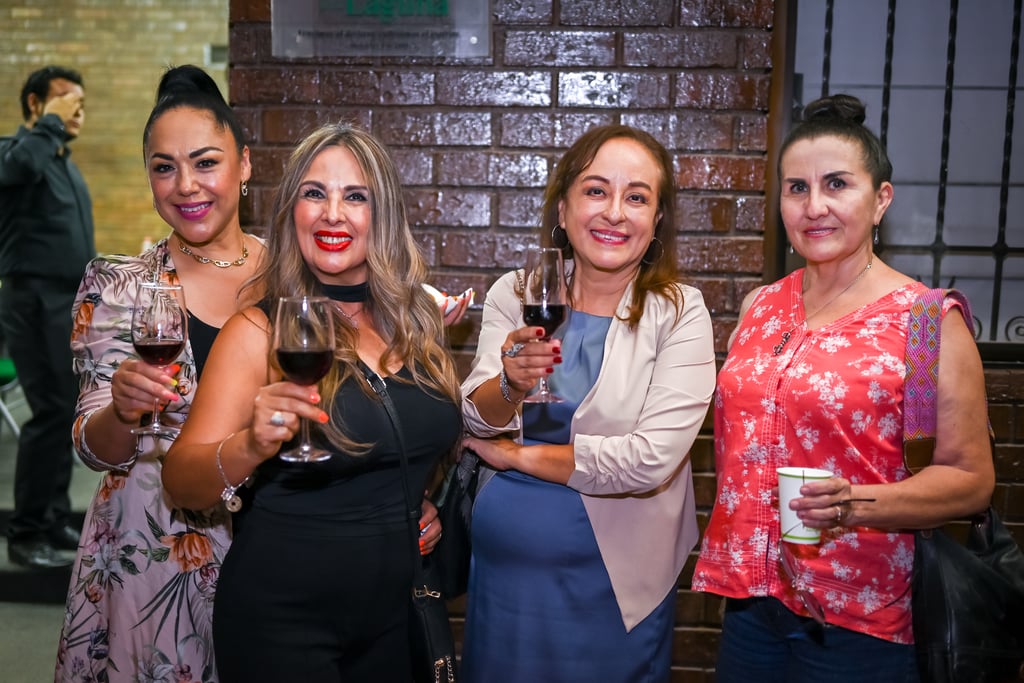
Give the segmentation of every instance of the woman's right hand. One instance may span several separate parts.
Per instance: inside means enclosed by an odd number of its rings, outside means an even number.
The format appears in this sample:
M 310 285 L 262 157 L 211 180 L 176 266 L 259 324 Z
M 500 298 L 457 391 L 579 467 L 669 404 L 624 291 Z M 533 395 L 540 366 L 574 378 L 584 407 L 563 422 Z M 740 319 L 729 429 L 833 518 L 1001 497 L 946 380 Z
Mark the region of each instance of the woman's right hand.
M 539 379 L 553 372 L 553 366 L 562 362 L 561 353 L 561 340 L 555 339 L 545 342 L 540 341 L 546 333 L 542 327 L 528 326 L 511 331 L 501 347 L 501 360 L 510 389 L 514 390 L 524 396 L 533 389 Z
M 329 415 L 319 407 L 320 395 L 316 386 L 305 386 L 286 381 L 280 381 L 261 387 L 254 400 L 251 426 L 249 432 L 250 452 L 256 454 L 262 462 L 274 456 L 281 450 L 282 444 L 292 439 L 299 431 L 302 418 L 324 424 L 329 421 Z
M 165 403 L 181 400 L 174 388 L 177 384 L 175 376 L 180 369 L 180 364 L 175 364 L 162 368 L 153 366 L 136 359 L 129 359 L 121 362 L 111 379 L 111 405 L 118 420 L 124 424 L 137 425 L 143 415 L 152 412 L 155 400 Z

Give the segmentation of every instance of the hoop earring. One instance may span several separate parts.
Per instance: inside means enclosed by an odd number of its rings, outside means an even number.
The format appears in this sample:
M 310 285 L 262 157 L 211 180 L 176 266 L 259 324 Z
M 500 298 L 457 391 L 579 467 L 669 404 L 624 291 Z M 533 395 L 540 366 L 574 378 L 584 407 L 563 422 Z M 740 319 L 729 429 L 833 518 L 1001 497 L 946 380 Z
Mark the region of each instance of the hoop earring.
M 653 237 L 646 252 L 640 262 L 645 265 L 652 265 L 662 258 L 664 254 L 664 247 L 659 238 Z M 656 251 L 656 255 L 652 254 L 652 251 Z
M 246 197 L 248 194 L 248 188 L 247 183 L 248 182 L 244 181 L 241 184 L 241 196 Z
M 569 244 L 567 233 L 561 225 L 555 225 L 551 231 L 551 241 L 553 246 L 559 249 L 565 249 Z
M 880 241 L 880 229 L 878 225 L 875 225 L 873 229 L 873 244 L 878 245 Z

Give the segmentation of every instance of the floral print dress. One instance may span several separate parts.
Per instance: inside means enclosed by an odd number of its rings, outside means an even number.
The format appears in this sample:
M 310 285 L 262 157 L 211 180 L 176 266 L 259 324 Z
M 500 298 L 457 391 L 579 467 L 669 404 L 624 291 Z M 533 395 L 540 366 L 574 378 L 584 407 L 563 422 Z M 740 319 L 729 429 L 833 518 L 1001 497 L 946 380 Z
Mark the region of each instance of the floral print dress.
M 106 471 L 87 513 L 69 589 L 55 672 L 56 683 L 124 681 L 144 683 L 206 683 L 216 681 L 211 634 L 213 597 L 222 560 L 230 542 L 230 517 L 221 505 L 203 513 L 175 508 L 161 486 L 161 458 L 170 443 L 143 437 L 133 459 L 116 469 L 94 457 L 85 440 L 85 426 L 93 412 L 111 402 L 111 378 L 122 360 L 135 358 L 129 333 L 133 299 L 140 280 L 177 281 L 165 239 L 138 257 L 112 256 L 97 258 L 88 266 L 73 307 L 74 327 L 71 344 L 81 389 L 73 431 L 76 448 L 84 461 L 94 469 Z M 179 399 L 166 407 L 167 422 L 180 422 L 186 416 L 196 388 L 196 370 L 190 343 L 178 361 Z

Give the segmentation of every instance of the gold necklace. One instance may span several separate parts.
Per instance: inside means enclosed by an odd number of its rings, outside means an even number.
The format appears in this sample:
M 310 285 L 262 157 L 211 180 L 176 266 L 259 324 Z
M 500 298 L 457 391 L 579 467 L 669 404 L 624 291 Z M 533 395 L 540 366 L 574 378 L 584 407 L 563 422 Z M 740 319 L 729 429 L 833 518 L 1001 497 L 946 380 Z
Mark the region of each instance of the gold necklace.
M 202 264 L 212 264 L 219 268 L 227 268 L 233 266 L 241 266 L 245 264 L 249 254 L 243 235 L 242 255 L 238 259 L 231 261 L 212 259 L 195 253 L 188 247 L 184 243 L 179 241 L 179 250 L 183 253 L 194 258 L 198 262 Z
M 359 314 L 363 310 L 362 307 L 354 313 L 350 315 L 343 309 L 339 303 L 337 306 L 338 311 L 340 312 L 342 316 L 346 318 L 355 328 L 359 327 L 358 320 L 357 322 L 356 318 Z
M 845 287 L 836 295 L 809 315 L 805 316 L 804 320 L 802 324 L 805 325 L 812 318 L 820 313 L 853 287 L 860 279 L 862 279 L 871 268 L 873 263 L 873 255 L 872 253 L 865 268 Z M 797 329 L 800 325 L 794 325 L 782 334 L 780 342 L 773 347 L 773 356 L 779 356 L 792 336 L 792 332 Z

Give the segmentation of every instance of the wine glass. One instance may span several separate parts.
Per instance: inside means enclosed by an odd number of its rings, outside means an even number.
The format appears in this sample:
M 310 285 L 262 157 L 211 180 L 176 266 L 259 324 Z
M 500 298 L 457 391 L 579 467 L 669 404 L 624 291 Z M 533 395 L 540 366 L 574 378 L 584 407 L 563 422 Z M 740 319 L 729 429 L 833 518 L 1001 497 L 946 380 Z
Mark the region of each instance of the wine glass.
M 333 303 L 329 298 L 317 296 L 280 297 L 278 305 L 274 334 L 277 363 L 285 377 L 290 381 L 305 386 L 315 385 L 331 368 L 334 358 L 334 328 L 332 310 Z M 303 418 L 300 422 L 301 434 L 300 443 L 293 448 L 280 453 L 278 457 L 289 462 L 315 462 L 331 458 L 330 452 L 317 447 L 310 442 L 308 421 Z
M 547 247 L 529 247 L 527 254 L 524 282 L 524 295 L 523 318 L 526 325 L 543 327 L 545 335 L 540 341 L 549 341 L 555 330 L 564 322 L 567 313 L 566 296 L 566 286 L 562 253 L 560 249 Z M 550 391 L 545 377 L 540 377 L 538 390 L 523 400 L 528 403 L 559 403 L 564 401 Z
M 135 298 L 131 324 L 131 336 L 134 349 L 140 358 L 149 365 L 165 368 L 184 350 L 187 337 L 187 322 L 184 292 L 181 285 L 158 282 L 144 282 L 139 285 Z M 150 424 L 131 429 L 134 435 L 164 436 L 175 437 L 180 431 L 177 427 L 161 424 L 161 399 L 155 399 Z

